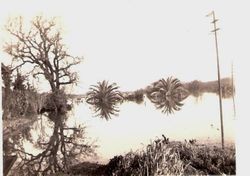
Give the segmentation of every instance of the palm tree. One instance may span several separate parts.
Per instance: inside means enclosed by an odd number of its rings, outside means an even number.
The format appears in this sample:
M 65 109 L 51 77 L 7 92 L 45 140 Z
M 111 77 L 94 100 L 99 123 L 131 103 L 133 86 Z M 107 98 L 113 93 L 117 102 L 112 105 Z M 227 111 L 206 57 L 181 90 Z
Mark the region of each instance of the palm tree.
M 93 108 L 96 114 L 96 116 L 101 116 L 99 117 L 104 118 L 107 120 L 111 118 L 111 115 L 118 115 L 119 110 L 117 107 L 117 103 L 121 102 L 123 99 L 123 97 L 120 91 L 118 91 L 118 86 L 114 83 L 109 85 L 107 81 L 104 80 L 104 81 L 96 83 L 98 84 L 91 87 L 89 92 L 87 92 L 86 98 L 86 102 L 93 106 Z
M 151 102 L 154 103 L 157 109 L 162 109 L 162 112 L 165 113 L 173 113 L 174 111 L 178 111 L 180 110 L 183 103 L 180 102 L 185 98 L 183 98 L 182 93 L 185 92 L 183 86 L 178 79 L 170 77 L 171 78 L 163 79 L 162 79 L 152 85 L 152 87 L 147 91 L 147 95 Z

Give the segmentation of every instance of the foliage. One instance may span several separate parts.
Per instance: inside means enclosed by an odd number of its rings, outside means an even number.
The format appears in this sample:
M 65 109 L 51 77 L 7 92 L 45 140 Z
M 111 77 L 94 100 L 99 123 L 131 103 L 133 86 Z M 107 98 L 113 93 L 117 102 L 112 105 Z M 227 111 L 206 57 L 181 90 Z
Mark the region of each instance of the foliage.
M 20 161 L 14 170 L 18 171 L 19 175 L 48 175 L 48 174 L 67 170 L 70 166 L 80 162 L 85 157 L 93 154 L 96 147 L 96 144 L 87 142 L 85 132 L 85 127 L 81 126 L 75 126 L 71 127 L 66 125 L 68 107 L 67 102 L 67 95 L 61 90 L 47 94 L 33 96 L 29 97 L 31 95 L 31 91 L 27 91 L 13 90 L 11 96 L 11 106 L 12 118 L 16 114 L 20 120 L 20 112 L 27 112 L 20 109 L 21 107 L 20 102 L 26 106 L 36 102 L 34 101 L 39 100 L 43 97 L 43 104 L 41 109 L 45 108 L 48 116 L 52 123 L 52 135 L 41 135 L 38 140 L 34 141 L 30 132 L 30 122 L 28 126 L 24 124 L 24 120 L 22 120 L 22 125 L 13 130 L 9 128 L 3 132 L 5 141 L 4 149 L 6 154 L 14 153 L 18 155 Z M 25 149 L 23 145 L 28 139 L 34 146 L 42 152 L 35 154 L 31 151 Z M 23 100 L 18 96 L 23 95 Z M 35 112 L 30 113 L 34 116 Z M 35 109 L 39 108 L 34 106 Z
M 9 66 L 5 66 L 2 62 L 1 64 L 1 74 L 3 82 L 4 85 L 6 90 L 10 90 L 12 79 L 12 71 L 10 67 Z
M 36 116 L 37 114 L 38 106 L 38 102 L 40 99 L 40 95 L 38 94 L 36 89 L 31 85 L 29 83 L 27 79 L 26 80 L 27 76 L 20 74 L 17 70 L 17 74 L 15 76 L 13 73 L 14 69 L 9 66 L 5 66 L 6 65 L 2 64 L 2 77 L 4 84 L 2 95 L 3 114 L 3 119 L 12 118 Z
M 156 175 L 215 175 L 228 174 L 232 175 L 236 173 L 235 162 L 235 147 L 227 147 L 224 151 L 219 147 L 215 146 L 211 146 L 201 145 L 195 143 L 191 141 L 182 143 L 173 141 L 171 142 L 163 136 L 163 139 L 157 139 L 146 147 L 143 151 L 135 152 L 130 152 L 123 156 L 116 156 L 110 160 L 106 167 L 106 175 L 127 176 L 125 175 L 133 176 Z
M 32 141 L 28 128 L 24 129 L 23 137 L 13 147 L 13 151 L 19 156 L 19 162 L 16 168 L 18 175 L 47 175 L 58 172 L 63 172 L 73 165 L 77 163 L 87 156 L 94 154 L 94 150 L 96 146 L 92 143 L 88 143 L 85 138 L 85 128 L 81 126 L 67 126 L 66 121 L 68 117 L 67 113 L 71 108 L 67 103 L 68 98 L 64 91 L 63 86 L 77 83 L 77 73 L 72 71 L 72 67 L 80 62 L 81 58 L 69 55 L 65 46 L 62 41 L 61 33 L 56 24 L 55 19 L 49 20 L 39 16 L 32 21 L 29 29 L 25 29 L 23 21 L 21 17 L 10 21 L 6 26 L 6 29 L 13 38 L 11 43 L 6 43 L 5 50 L 12 58 L 15 66 L 12 70 L 20 69 L 21 74 L 24 70 L 23 66 L 33 65 L 30 67 L 25 67 L 25 71 L 30 71 L 29 74 L 35 78 L 42 76 L 47 80 L 51 88 L 50 94 L 37 94 L 29 84 L 24 85 L 25 78 L 19 73 L 13 85 L 14 89 L 9 95 L 5 94 L 4 100 L 7 100 L 7 96 L 11 95 L 10 100 L 5 107 L 11 111 L 10 117 L 17 116 L 26 116 L 28 111 L 32 115 L 43 114 L 47 116 L 52 124 L 52 132 L 51 136 L 39 136 L 38 141 Z M 26 150 L 23 144 L 25 137 L 34 143 L 34 147 L 39 148 L 39 153 L 33 153 L 33 151 Z M 26 69 L 33 68 L 31 70 Z
M 180 102 L 184 99 L 183 98 L 182 93 L 186 91 L 185 90 L 179 80 L 171 77 L 167 79 L 162 79 L 157 82 L 153 84 L 151 88 L 147 89 L 147 95 L 151 102 L 154 103 L 157 109 L 162 109 L 162 112 L 165 113 L 173 113 L 174 111 L 178 111 L 180 110 L 183 103 Z
M 2 118 L 5 119 L 7 118 L 10 113 L 9 110 L 8 106 L 9 102 L 9 99 L 3 97 L 8 97 L 10 93 L 11 89 L 12 77 L 12 71 L 10 67 L 11 66 L 5 66 L 2 62 L 1 64 L 1 74 L 4 86 L 4 89 L 2 86 L 2 101 L 3 113 Z
M 124 94 L 124 100 L 131 101 L 133 101 L 137 103 L 137 104 L 141 104 L 144 100 L 144 90 L 142 89 L 140 89 L 133 92 L 125 93 Z
M 39 102 L 40 95 L 36 92 L 28 90 L 13 90 L 8 93 L 8 95 L 5 93 L 3 93 L 3 97 L 2 101 L 3 103 L 4 111 L 9 112 L 3 117 L 4 119 L 11 118 L 15 118 L 28 117 L 37 115 L 37 111 Z
M 13 89 L 16 90 L 25 90 L 26 89 L 26 85 L 24 83 L 26 78 L 24 77 L 26 76 L 24 76 L 19 73 L 17 73 L 17 75 L 13 83 Z
M 39 112 L 41 114 L 45 113 L 46 111 L 48 118 L 49 116 L 50 120 L 54 121 L 54 118 L 53 120 L 54 115 L 59 113 L 64 115 L 65 114 L 66 114 L 68 110 L 70 110 L 69 106 L 67 103 L 67 96 L 63 90 L 57 90 L 57 91 L 49 93 L 44 95 L 45 97 L 43 104 Z
M 187 83 L 186 87 L 190 94 L 196 97 L 202 96 L 200 95 L 202 94 L 201 87 L 201 82 L 197 80 L 195 80 L 189 83 Z
M 203 96 L 201 95 L 206 92 L 210 93 L 214 93 L 219 94 L 219 90 L 218 81 L 212 81 L 204 82 L 196 80 L 193 81 L 188 83 L 183 84 L 185 85 L 183 86 L 190 92 L 188 93 L 194 96 L 197 97 Z M 232 84 L 232 80 L 229 78 L 224 78 L 222 79 L 221 80 L 221 84 L 222 98 L 231 98 L 234 93 L 235 90 L 233 85 Z
M 26 118 L 20 119 L 21 118 L 13 120 L 4 120 L 3 123 L 3 151 L 4 155 L 10 155 L 12 154 L 15 147 L 15 145 L 19 145 L 23 140 L 26 140 L 30 142 L 33 142 L 32 136 L 30 132 L 31 126 L 34 122 L 34 119 L 28 119 Z
M 119 110 L 116 105 L 123 100 L 123 97 L 120 91 L 118 91 L 118 87 L 115 83 L 111 84 L 108 84 L 108 82 L 104 80 L 104 81 L 96 83 L 98 84 L 91 87 L 89 92 L 87 92 L 86 97 L 86 102 L 93 106 L 95 113 L 102 118 L 104 118 L 107 120 L 111 118 L 111 115 L 118 115 L 116 114 L 120 111 Z

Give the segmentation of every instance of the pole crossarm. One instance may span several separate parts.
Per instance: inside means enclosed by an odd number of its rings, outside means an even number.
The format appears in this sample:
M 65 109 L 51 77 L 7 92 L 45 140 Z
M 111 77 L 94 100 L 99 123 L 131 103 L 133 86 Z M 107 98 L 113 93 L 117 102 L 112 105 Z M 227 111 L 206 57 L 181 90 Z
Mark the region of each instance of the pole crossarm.
M 210 32 L 215 32 L 221 29 L 219 28 L 217 28 L 215 29 Z

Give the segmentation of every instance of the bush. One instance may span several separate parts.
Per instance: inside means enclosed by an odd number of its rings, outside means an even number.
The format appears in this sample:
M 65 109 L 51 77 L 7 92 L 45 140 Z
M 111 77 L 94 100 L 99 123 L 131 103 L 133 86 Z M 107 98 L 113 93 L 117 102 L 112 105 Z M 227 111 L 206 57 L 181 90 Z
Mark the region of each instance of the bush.
M 26 79 L 24 75 L 23 77 L 20 73 L 18 73 L 13 83 L 13 90 L 25 90 L 26 88 L 25 84 L 24 83 Z
M 129 93 L 128 92 L 125 96 L 124 94 L 124 100 L 129 101 L 133 101 L 137 103 L 137 104 L 141 104 L 144 100 L 144 90 L 142 89 L 140 89 L 133 92 Z
M 3 92 L 3 97 L 2 104 L 3 102 L 4 111 L 8 112 L 8 114 L 3 118 L 9 118 L 9 117 L 13 118 L 28 117 L 33 115 L 37 115 L 38 103 L 38 102 L 40 98 L 37 92 L 26 90 L 13 90 L 8 93 L 8 95 L 4 93 Z
M 201 82 L 197 80 L 195 80 L 191 82 L 186 84 L 186 87 L 190 94 L 196 97 L 197 97 L 201 96 L 203 92 L 202 93 Z
M 12 72 L 10 67 L 9 66 L 5 66 L 2 62 L 1 65 L 1 72 L 3 83 L 5 87 L 5 89 L 10 90 L 11 85 L 12 81 Z

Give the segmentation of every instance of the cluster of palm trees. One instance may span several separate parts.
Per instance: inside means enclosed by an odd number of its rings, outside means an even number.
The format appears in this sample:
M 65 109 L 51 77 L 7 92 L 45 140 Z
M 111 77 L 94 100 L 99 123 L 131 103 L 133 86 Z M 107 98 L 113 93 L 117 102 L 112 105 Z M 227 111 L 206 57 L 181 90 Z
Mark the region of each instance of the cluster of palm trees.
M 154 83 L 150 86 L 144 91 L 147 96 L 152 103 L 154 103 L 157 109 L 161 109 L 163 113 L 170 114 L 180 110 L 183 103 L 180 102 L 187 96 L 182 96 L 185 91 L 184 87 L 179 80 L 175 78 L 169 77 L 169 78 L 160 80 Z M 110 119 L 112 115 L 118 115 L 119 109 L 118 104 L 123 102 L 124 98 L 123 93 L 117 89 L 120 88 L 114 83 L 110 84 L 105 80 L 96 84 L 98 85 L 93 85 L 87 93 L 86 96 L 86 102 L 91 105 L 92 105 L 93 109 L 97 116 L 102 117 L 100 118 Z

